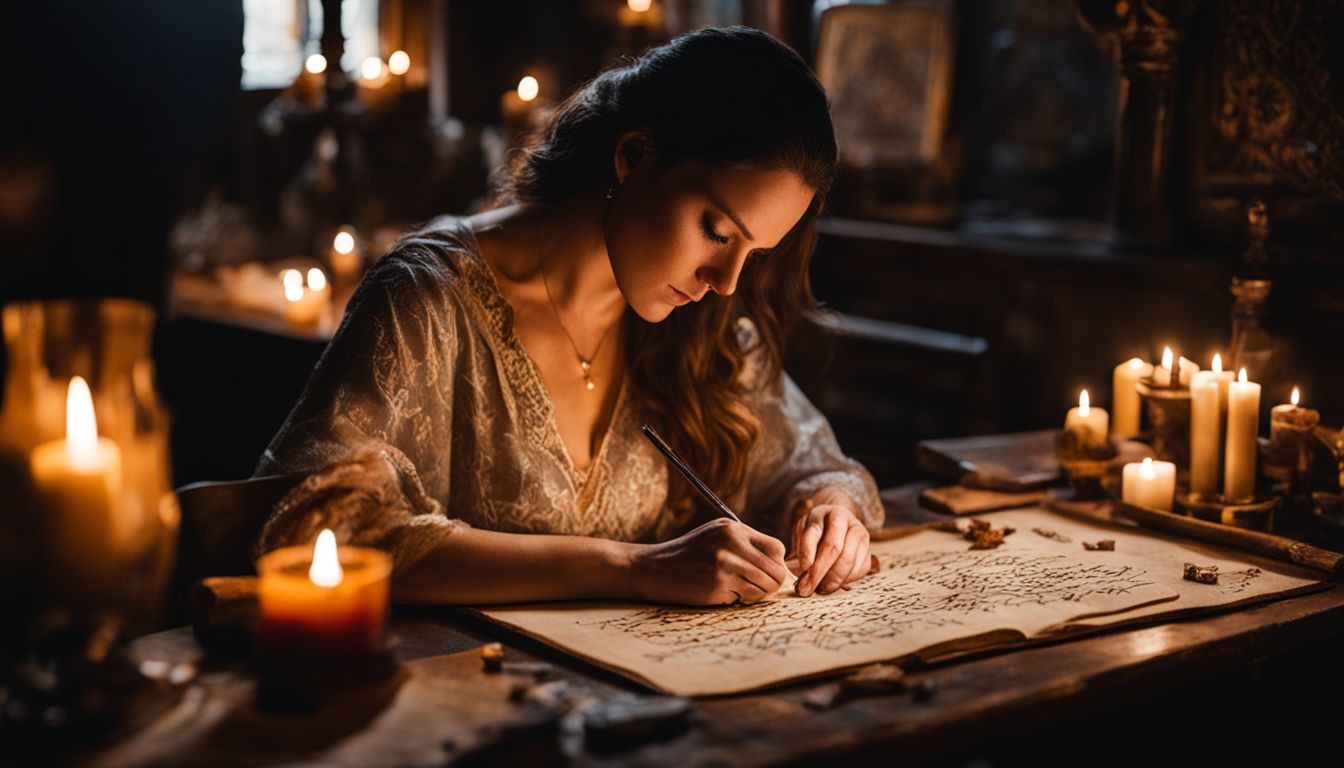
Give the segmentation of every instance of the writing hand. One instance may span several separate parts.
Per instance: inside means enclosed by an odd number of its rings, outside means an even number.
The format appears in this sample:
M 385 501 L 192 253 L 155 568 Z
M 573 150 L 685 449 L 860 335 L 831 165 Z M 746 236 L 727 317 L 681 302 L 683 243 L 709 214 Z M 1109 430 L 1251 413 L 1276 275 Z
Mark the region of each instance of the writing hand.
M 757 602 L 775 593 L 790 575 L 784 560 L 785 548 L 783 543 L 744 524 L 723 517 L 706 523 L 682 536 L 666 542 L 641 546 L 632 557 L 631 568 L 638 594 L 644 599 L 656 602 L 689 605 L 716 605 Z

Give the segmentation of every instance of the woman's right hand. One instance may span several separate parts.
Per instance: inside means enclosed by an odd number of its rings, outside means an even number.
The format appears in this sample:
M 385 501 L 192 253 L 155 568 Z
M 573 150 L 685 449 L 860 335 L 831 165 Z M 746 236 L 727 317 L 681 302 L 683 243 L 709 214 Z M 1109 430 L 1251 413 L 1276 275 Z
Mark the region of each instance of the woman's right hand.
M 641 599 L 654 602 L 688 605 L 723 605 L 737 602 L 754 603 L 774 594 L 791 575 L 784 562 L 785 546 L 781 541 L 728 518 L 719 518 L 706 523 L 684 535 L 670 541 L 637 547 L 631 559 L 635 590 Z

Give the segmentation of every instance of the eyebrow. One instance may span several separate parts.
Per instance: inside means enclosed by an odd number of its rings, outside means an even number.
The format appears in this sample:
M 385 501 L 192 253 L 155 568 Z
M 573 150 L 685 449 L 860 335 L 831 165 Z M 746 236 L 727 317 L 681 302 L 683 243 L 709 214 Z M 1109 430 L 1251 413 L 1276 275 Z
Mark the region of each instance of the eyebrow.
M 717 194 L 714 190 L 711 189 L 706 191 L 706 195 L 713 204 L 735 224 L 749 242 L 755 242 L 754 237 L 736 214 Z

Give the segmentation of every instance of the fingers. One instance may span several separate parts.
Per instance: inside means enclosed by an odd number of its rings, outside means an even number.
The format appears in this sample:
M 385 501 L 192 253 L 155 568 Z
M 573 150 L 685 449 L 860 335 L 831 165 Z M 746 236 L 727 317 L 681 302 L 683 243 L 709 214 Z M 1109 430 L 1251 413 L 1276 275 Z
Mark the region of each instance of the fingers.
M 840 516 L 826 515 L 824 530 L 815 549 L 815 558 L 797 583 L 797 595 L 808 596 L 816 590 L 822 578 L 827 575 L 843 553 L 848 526 L 842 523 Z
M 840 588 L 851 579 L 852 575 L 858 567 L 860 551 L 863 547 L 868 537 L 867 531 L 859 524 L 851 524 L 847 529 L 843 551 L 829 573 L 824 576 L 820 584 L 819 590 L 824 593 L 832 592 Z M 865 570 L 869 563 L 865 556 L 864 562 Z
M 861 543 L 857 551 L 853 568 L 845 580 L 846 584 L 868 575 L 872 567 L 871 546 L 870 537 L 865 527 Z
M 817 550 L 825 529 L 825 514 L 810 513 L 800 517 L 795 526 L 794 545 L 795 552 L 799 560 L 799 567 L 803 573 L 811 569 L 816 559 Z
M 784 561 L 785 549 L 784 544 L 775 538 L 748 528 L 750 546 L 746 548 L 744 555 L 746 559 L 773 579 L 777 585 L 783 583 L 790 575 L 788 568 Z
M 760 601 L 777 590 L 779 583 L 744 558 L 732 552 L 724 550 L 719 553 L 721 594 L 727 596 L 734 596 L 742 603 L 752 603 Z M 728 597 L 721 602 L 733 602 L 733 597 Z

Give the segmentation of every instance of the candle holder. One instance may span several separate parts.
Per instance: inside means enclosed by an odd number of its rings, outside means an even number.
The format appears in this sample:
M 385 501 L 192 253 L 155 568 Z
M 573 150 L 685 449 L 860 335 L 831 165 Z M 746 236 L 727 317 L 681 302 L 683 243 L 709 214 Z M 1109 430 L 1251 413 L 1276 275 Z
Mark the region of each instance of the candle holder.
M 1274 528 L 1275 513 L 1281 505 L 1281 496 L 1257 496 L 1251 499 L 1227 502 L 1220 493 L 1212 497 L 1203 497 L 1178 488 L 1175 499 L 1177 508 L 1186 514 L 1197 519 L 1245 529 L 1267 532 Z
M 1189 387 L 1174 387 L 1160 385 L 1151 379 L 1137 381 L 1136 388 L 1145 401 L 1152 431 L 1152 448 L 1159 459 L 1172 462 L 1179 467 L 1189 467 L 1190 461 L 1191 393 Z

